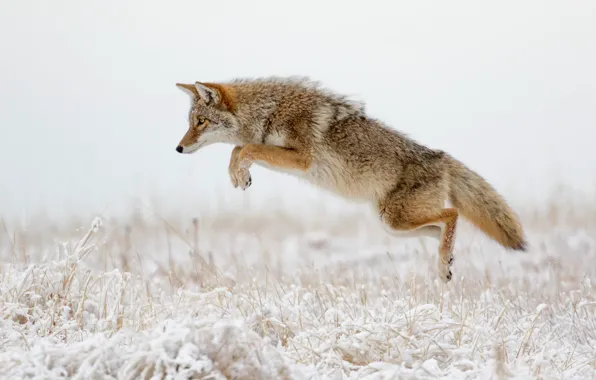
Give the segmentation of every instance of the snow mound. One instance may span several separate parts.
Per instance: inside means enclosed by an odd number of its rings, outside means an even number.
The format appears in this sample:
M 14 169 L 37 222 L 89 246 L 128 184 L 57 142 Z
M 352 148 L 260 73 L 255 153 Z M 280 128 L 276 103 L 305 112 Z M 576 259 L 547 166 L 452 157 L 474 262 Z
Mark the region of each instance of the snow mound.
M 67 345 L 42 343 L 33 347 L 29 353 L 15 350 L 3 353 L 0 358 L 0 365 L 9 371 L 4 374 L 12 378 L 46 379 L 51 378 L 88 379 L 107 378 L 130 379 L 161 379 L 165 378 L 196 379 L 280 379 L 289 378 L 289 371 L 280 353 L 263 338 L 235 321 L 211 321 L 203 320 L 182 322 L 166 321 L 147 333 L 136 333 L 122 329 L 110 337 L 103 333 L 97 333 L 80 342 Z

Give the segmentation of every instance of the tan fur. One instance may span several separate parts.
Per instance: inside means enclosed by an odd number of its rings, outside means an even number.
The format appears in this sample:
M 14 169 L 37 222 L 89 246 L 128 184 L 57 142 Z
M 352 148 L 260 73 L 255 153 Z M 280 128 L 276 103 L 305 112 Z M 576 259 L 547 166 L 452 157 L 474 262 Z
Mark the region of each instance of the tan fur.
M 460 213 L 485 233 L 505 247 L 516 250 L 526 250 L 527 244 L 523 236 L 523 229 L 513 210 L 508 206 L 503 198 L 498 194 L 494 188 L 475 172 L 467 168 L 459 161 L 453 159 L 449 162 L 450 190 L 449 198 L 454 205 L 460 209 Z
M 201 83 L 204 85 L 216 90 L 221 98 L 221 105 L 224 109 L 234 113 L 236 107 L 234 89 L 224 85 L 213 83 Z
M 284 169 L 294 169 L 304 171 L 308 170 L 310 163 L 310 158 L 307 156 L 293 150 L 281 147 L 257 144 L 246 144 L 241 150 L 238 156 L 238 161 L 240 166 L 247 168 L 255 161 L 261 161 L 272 166 Z
M 304 78 L 265 78 L 248 80 L 236 80 L 220 84 L 197 82 L 193 85 L 182 85 L 193 101 L 189 116 L 189 129 L 195 130 L 182 140 L 180 148 L 189 153 L 214 142 L 235 144 L 228 168 L 232 185 L 247 189 L 252 183 L 249 170 L 253 163 L 297 176 L 315 185 L 352 200 L 368 202 L 378 210 L 381 220 L 393 231 L 414 231 L 440 237 L 439 268 L 443 281 L 450 281 L 457 219 L 461 214 L 489 236 L 508 249 L 525 250 L 527 245 L 520 222 L 501 196 L 481 177 L 445 152 L 428 148 L 367 115 L 363 105 L 321 88 L 316 84 Z M 193 128 L 193 121 L 199 116 L 207 118 L 210 123 L 203 129 Z M 456 208 L 444 208 L 445 200 L 451 201 Z

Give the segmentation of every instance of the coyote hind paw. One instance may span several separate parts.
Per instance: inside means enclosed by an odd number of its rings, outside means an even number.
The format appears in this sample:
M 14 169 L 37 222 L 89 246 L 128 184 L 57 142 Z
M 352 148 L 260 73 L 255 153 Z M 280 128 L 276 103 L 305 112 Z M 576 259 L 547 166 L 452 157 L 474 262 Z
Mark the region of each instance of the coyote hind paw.
M 438 266 L 439 275 L 441 279 L 444 283 L 446 283 L 450 282 L 452 278 L 452 274 L 451 267 L 453 263 L 454 259 L 453 255 L 450 255 L 448 261 L 446 262 L 441 261 L 443 260 L 439 260 L 439 268 Z
M 452 272 L 450 268 L 446 267 L 441 267 L 440 270 L 440 277 L 443 282 L 446 283 L 450 282 L 450 281 L 452 278 Z

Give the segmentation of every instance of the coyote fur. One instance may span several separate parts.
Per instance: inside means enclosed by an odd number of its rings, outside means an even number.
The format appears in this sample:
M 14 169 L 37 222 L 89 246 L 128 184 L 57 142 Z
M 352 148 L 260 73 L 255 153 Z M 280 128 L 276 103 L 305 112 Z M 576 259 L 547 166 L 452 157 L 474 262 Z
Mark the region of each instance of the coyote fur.
M 175 149 L 180 153 L 191 153 L 214 142 L 234 144 L 228 168 L 232 185 L 244 190 L 251 185 L 250 167 L 253 163 L 278 171 L 295 175 L 345 198 L 367 202 L 375 208 L 383 225 L 391 232 L 404 232 L 436 237 L 439 241 L 438 270 L 442 281 L 447 282 L 452 278 L 453 249 L 458 216 L 464 217 L 491 238 L 507 249 L 526 251 L 527 243 L 518 217 L 493 187 L 478 174 L 444 151 L 428 148 L 365 113 L 364 105 L 325 89 L 307 78 L 290 77 L 286 78 L 237 79 L 223 83 L 196 82 L 176 85 L 190 95 L 189 128 Z M 454 207 L 444 207 L 447 200 Z

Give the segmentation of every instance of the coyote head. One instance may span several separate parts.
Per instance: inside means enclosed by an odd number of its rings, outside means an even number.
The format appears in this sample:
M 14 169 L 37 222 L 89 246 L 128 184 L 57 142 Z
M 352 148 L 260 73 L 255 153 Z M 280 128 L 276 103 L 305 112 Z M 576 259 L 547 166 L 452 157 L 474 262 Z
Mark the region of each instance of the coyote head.
M 203 147 L 214 143 L 223 142 L 233 142 L 239 128 L 233 113 L 235 109 L 234 94 L 232 89 L 224 85 L 209 83 L 203 83 L 197 82 L 194 84 L 182 84 L 178 83 L 175 85 L 191 96 L 191 106 L 188 119 L 189 123 L 188 129 L 177 146 L 176 151 L 180 153 L 192 153 Z

